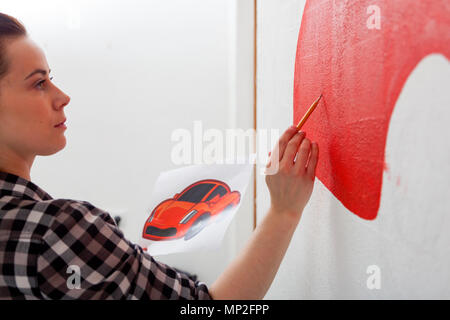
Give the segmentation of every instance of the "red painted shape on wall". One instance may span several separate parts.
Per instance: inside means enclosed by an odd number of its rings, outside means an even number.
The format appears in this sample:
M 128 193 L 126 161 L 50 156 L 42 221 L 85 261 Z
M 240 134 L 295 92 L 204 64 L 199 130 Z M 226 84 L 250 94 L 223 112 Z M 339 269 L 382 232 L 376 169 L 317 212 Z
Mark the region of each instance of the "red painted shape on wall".
M 295 65 L 294 96 L 294 125 L 298 122 L 312 102 L 323 92 L 323 99 L 302 129 L 312 139 L 319 143 L 321 154 L 317 169 L 317 177 L 350 211 L 362 218 L 371 220 L 376 218 L 380 203 L 386 141 L 391 115 L 400 92 L 410 73 L 425 56 L 434 53 L 440 53 L 450 59 L 450 0 L 419 1 L 397 0 L 362 0 L 356 1 L 322 0 L 310 1 L 306 2 L 299 35 Z M 380 19 L 378 24 L 375 9 L 379 9 Z

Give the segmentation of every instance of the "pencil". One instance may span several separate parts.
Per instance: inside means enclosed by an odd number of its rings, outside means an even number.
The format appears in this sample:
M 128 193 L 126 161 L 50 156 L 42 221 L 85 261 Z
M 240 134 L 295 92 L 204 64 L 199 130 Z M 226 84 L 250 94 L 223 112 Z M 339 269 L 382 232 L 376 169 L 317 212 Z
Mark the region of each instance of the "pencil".
M 318 104 L 321 98 L 322 98 L 322 93 L 313 103 L 310 107 L 306 113 L 297 125 L 297 131 L 301 130 L 301 128 L 307 120 Z

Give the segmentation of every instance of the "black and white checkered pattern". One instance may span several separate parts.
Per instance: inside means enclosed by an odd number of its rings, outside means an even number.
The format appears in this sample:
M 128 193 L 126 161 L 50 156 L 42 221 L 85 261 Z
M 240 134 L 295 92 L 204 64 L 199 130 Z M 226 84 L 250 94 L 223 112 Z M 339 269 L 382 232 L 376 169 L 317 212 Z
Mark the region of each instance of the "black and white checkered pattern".
M 196 281 L 168 266 L 155 260 L 139 246 L 128 241 L 109 214 L 88 202 L 69 199 L 54 199 L 47 193 L 32 182 L 13 174 L 0 171 L 0 299 L 212 299 L 204 282 Z M 79 270 L 79 287 L 73 280 Z

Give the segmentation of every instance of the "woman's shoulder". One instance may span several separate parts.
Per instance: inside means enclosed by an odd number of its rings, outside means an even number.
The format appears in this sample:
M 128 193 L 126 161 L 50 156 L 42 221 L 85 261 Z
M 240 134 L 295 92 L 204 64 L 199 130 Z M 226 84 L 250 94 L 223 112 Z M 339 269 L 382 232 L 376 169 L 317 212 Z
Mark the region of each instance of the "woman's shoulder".
M 71 219 L 75 222 L 83 220 L 87 220 L 89 222 L 93 222 L 98 219 L 100 219 L 108 223 L 115 225 L 115 222 L 108 212 L 96 206 L 88 201 L 73 199 L 59 198 L 61 199 L 55 199 L 47 200 L 49 207 L 53 205 L 54 209 L 50 211 L 55 213 L 54 216 L 60 220 Z
M 88 201 L 72 199 L 53 199 L 47 201 L 49 207 L 53 206 L 54 210 L 47 211 L 51 220 L 45 233 L 43 239 L 51 246 L 55 245 L 61 241 L 69 243 L 89 233 L 91 239 L 97 237 L 101 234 L 109 235 L 114 233 L 121 234 L 114 220 L 107 211 L 101 209 Z

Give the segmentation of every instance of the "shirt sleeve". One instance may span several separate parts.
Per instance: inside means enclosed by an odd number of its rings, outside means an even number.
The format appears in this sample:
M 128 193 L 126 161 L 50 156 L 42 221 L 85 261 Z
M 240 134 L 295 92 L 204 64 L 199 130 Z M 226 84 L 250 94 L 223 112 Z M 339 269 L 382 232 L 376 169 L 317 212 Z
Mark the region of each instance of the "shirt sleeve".
M 127 240 L 110 215 L 106 212 L 85 201 L 68 200 L 68 204 L 59 212 L 55 216 L 50 228 L 43 237 L 42 249 L 37 260 L 37 274 L 39 287 L 43 296 L 49 299 L 188 299 L 212 299 L 204 282 L 195 281 L 165 264 L 158 262 L 138 245 Z

